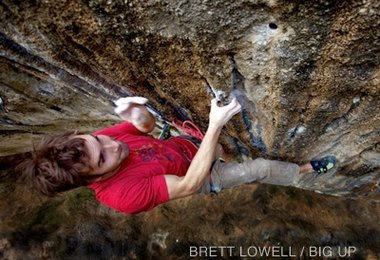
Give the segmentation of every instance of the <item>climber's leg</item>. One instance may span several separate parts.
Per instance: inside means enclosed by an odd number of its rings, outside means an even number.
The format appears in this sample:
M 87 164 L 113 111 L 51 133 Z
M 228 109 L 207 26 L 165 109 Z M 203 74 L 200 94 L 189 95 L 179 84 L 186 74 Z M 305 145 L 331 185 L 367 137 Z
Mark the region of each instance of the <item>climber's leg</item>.
M 292 185 L 296 184 L 300 177 L 300 168 L 297 164 L 279 161 L 269 160 L 259 158 L 254 160 L 250 159 L 242 163 L 234 162 L 226 163 L 219 160 L 215 161 L 211 171 L 211 180 L 207 181 L 200 191 L 200 193 L 219 192 L 225 188 L 229 188 L 256 181 L 266 183 L 281 185 Z
M 311 172 L 313 171 L 313 168 L 310 162 L 305 164 L 298 167 L 300 167 L 300 174 Z
M 297 164 L 272 160 L 266 160 L 262 158 L 258 158 L 254 160 L 248 160 L 242 163 L 230 163 L 216 162 L 213 168 L 211 177 L 215 186 L 222 188 L 228 188 L 255 181 L 266 183 L 281 185 L 293 185 L 297 183 L 300 177 L 300 168 Z
M 232 162 L 233 163 L 228 163 L 218 160 L 214 162 L 211 172 L 209 181 L 207 180 L 199 192 L 204 194 L 210 192 L 219 192 L 224 188 L 229 188 L 256 181 L 264 183 L 287 186 L 291 186 L 295 185 L 303 174 L 314 171 L 318 172 L 319 168 L 316 168 L 316 165 L 330 169 L 335 168 L 336 160 L 332 160 L 330 156 L 299 166 L 296 164 L 287 162 L 272 160 L 268 160 L 260 158 L 254 160 L 250 159 L 242 163 Z

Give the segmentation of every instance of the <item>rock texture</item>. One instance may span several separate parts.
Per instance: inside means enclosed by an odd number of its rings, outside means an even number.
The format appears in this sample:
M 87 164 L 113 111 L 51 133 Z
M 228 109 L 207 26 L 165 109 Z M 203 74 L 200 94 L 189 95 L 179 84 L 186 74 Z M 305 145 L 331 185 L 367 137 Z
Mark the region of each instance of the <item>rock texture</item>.
M 293 188 L 284 189 L 279 186 L 251 185 L 225 191 L 217 195 L 203 196 L 194 196 L 168 203 L 147 213 L 133 216 L 118 213 L 96 203 L 88 190 L 77 189 L 65 196 L 47 200 L 21 186 L 9 185 L 5 186 L 0 182 L 0 195 L 12 201 L 12 207 L 0 201 L 0 254 L 5 259 L 190 259 L 190 246 L 235 247 L 231 252 L 224 250 L 224 259 L 240 259 L 250 251 L 251 257 L 255 252 L 249 247 L 282 247 L 282 257 L 264 257 L 260 259 L 296 259 L 296 257 L 285 257 L 291 254 L 303 259 L 339 259 L 338 250 L 343 257 L 345 248 L 355 247 L 356 252 L 349 257 L 346 252 L 344 259 L 378 259 L 380 255 L 379 238 L 380 204 L 366 199 L 349 200 L 344 198 L 322 195 Z M 208 257 L 204 254 L 196 259 L 221 259 L 222 253 L 219 248 L 211 254 L 219 257 Z M 310 248 L 318 248 L 325 251 L 316 256 Z M 259 254 L 255 257 L 250 259 L 259 259 Z M 20 194 L 24 195 L 20 201 Z M 302 247 L 306 248 L 302 254 Z
M 298 1 L 262 0 L 228 1 L 224 0 L 134 1 L 95 0 L 19 1 L 2 0 L 0 6 L 0 157 L 30 151 L 32 142 L 44 134 L 60 130 L 77 129 L 89 131 L 114 123 L 117 119 L 112 113 L 112 100 L 120 96 L 142 95 L 150 99 L 150 107 L 165 119 L 192 119 L 205 130 L 207 126 L 210 99 L 215 96 L 222 100 L 237 96 L 244 110 L 226 126 L 221 139 L 231 157 L 241 160 L 248 156 L 258 156 L 301 163 L 329 154 L 336 155 L 340 165 L 335 171 L 324 176 L 310 175 L 299 184 L 301 188 L 329 194 L 366 198 L 379 201 L 380 158 L 380 2 L 376 0 L 346 1 Z
M 111 114 L 112 109 L 110 100 L 122 95 L 142 95 L 151 99 L 151 106 L 166 118 L 191 119 L 206 129 L 210 97 L 215 96 L 225 100 L 232 95 L 237 96 L 244 107 L 241 115 L 233 119 L 224 132 L 223 141 L 231 154 L 258 156 L 301 163 L 328 154 L 336 155 L 341 163 L 335 175 L 304 180 L 301 187 L 337 194 L 349 194 L 355 186 L 370 186 L 379 181 L 379 133 L 380 129 L 379 76 L 380 45 L 379 28 L 379 1 L 316 1 L 310 2 L 252 1 L 89 1 L 2 1 L 1 6 L 1 94 L 9 112 L 2 111 L 1 130 L 3 135 L 1 155 L 27 150 L 26 141 L 31 139 L 31 134 L 39 134 L 67 127 L 89 130 L 116 120 Z

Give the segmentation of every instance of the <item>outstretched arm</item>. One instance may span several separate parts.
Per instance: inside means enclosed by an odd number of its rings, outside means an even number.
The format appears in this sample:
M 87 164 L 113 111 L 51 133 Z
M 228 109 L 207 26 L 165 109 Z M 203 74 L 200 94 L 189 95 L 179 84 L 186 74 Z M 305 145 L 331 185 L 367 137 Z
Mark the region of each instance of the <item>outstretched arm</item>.
M 130 122 L 139 130 L 144 133 L 149 133 L 154 129 L 156 120 L 154 116 L 148 111 L 145 105 L 148 101 L 148 99 L 141 97 L 128 97 L 124 98 L 120 98 L 114 102 L 116 106 L 115 111 L 122 119 Z
M 213 99 L 211 102 L 211 109 L 209 117 L 209 125 L 198 151 L 193 159 L 185 176 L 181 177 L 173 175 L 165 175 L 165 179 L 167 184 L 169 196 L 170 200 L 183 197 L 196 193 L 199 190 L 210 173 L 210 169 L 215 156 L 215 152 L 219 136 L 224 125 L 229 121 L 232 116 L 241 111 L 241 107 L 235 97 L 228 106 L 220 107 L 217 104 L 217 100 Z

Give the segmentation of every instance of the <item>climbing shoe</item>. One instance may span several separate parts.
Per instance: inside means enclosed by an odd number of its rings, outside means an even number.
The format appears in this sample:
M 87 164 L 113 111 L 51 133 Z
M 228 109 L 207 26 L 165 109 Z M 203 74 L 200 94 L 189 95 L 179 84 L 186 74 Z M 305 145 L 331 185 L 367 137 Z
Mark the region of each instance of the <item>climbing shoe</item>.
M 326 156 L 319 160 L 313 160 L 310 162 L 314 170 L 315 171 L 319 174 L 323 174 L 332 169 L 336 166 L 337 161 L 335 156 Z

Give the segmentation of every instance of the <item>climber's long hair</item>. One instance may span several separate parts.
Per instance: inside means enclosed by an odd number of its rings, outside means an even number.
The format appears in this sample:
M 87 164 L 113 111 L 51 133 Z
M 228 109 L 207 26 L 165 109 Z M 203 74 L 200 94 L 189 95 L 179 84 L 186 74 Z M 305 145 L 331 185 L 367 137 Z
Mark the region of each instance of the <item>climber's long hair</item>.
M 73 132 L 67 132 L 61 134 L 53 135 L 44 137 L 34 148 L 28 157 L 24 158 L 20 164 L 16 168 L 24 179 L 29 182 L 41 192 L 45 195 L 52 196 L 59 192 L 64 191 L 87 184 L 89 182 L 79 174 L 89 167 L 89 158 L 85 148 L 85 140 L 80 138 L 75 138 L 76 135 L 81 133 Z

